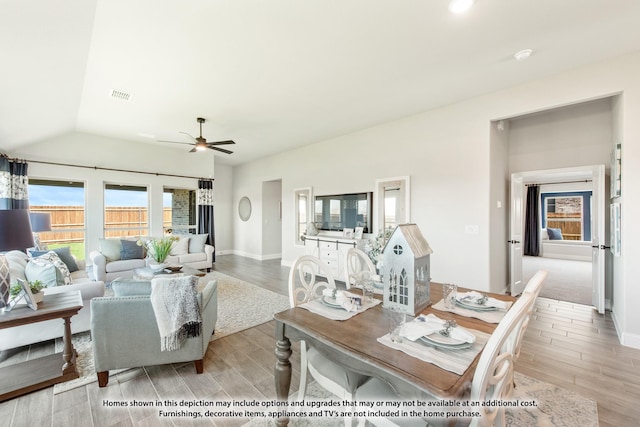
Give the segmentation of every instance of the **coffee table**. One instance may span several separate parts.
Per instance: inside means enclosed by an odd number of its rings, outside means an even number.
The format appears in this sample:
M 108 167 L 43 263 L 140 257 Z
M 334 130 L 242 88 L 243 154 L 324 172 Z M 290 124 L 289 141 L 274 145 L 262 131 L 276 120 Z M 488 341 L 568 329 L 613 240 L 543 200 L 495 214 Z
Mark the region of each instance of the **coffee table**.
M 152 278 L 167 275 L 191 275 L 199 277 L 202 277 L 206 275 L 206 273 L 200 270 L 187 266 L 183 266 L 181 270 L 177 271 L 170 271 L 165 269 L 163 270 L 155 271 L 148 267 L 138 268 L 134 270 L 135 275 L 145 278 Z
M 8 366 L 0 369 L 0 401 L 4 401 L 24 394 L 79 377 L 75 363 L 76 353 L 71 340 L 71 318 L 83 307 L 83 303 L 80 291 L 71 291 L 57 294 L 45 295 L 43 301 L 38 304 L 38 309 L 34 310 L 26 306 L 16 307 L 11 311 L 0 314 L 0 329 L 8 328 L 55 319 L 61 319 L 64 323 L 64 347 L 63 352 L 54 354 Z

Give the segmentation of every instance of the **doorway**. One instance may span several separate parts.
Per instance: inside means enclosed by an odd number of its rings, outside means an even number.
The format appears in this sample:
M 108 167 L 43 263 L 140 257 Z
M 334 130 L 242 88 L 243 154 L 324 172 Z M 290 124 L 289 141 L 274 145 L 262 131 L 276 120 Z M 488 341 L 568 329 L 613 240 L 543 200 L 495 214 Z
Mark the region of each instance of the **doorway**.
M 604 274 L 607 252 L 605 243 L 605 207 L 604 164 L 595 166 L 524 172 L 512 174 L 512 186 L 510 220 L 511 224 L 510 249 L 510 284 L 512 296 L 522 292 L 530 275 L 538 269 L 545 269 L 550 272 L 545 286 L 547 297 L 568 301 L 581 295 L 581 300 L 573 302 L 592 304 L 600 313 L 604 312 L 605 279 Z M 525 257 L 522 248 L 525 227 L 524 216 L 525 209 L 524 190 L 527 185 L 534 185 L 550 187 L 560 187 L 570 194 L 589 191 L 591 195 L 589 202 L 590 206 L 588 240 L 572 241 L 567 240 L 545 241 L 544 236 L 539 237 L 540 257 Z M 556 296 L 548 294 L 556 286 Z M 585 291 L 591 298 L 585 299 Z M 538 210 L 538 215 L 542 215 L 543 210 Z

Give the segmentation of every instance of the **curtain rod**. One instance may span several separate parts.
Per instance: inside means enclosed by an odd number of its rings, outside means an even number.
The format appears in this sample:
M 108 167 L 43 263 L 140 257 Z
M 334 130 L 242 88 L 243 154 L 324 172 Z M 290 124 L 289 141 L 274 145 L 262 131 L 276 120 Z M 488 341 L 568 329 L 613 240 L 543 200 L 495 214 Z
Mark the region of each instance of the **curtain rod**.
M 586 179 L 584 180 L 569 181 L 559 182 L 539 183 L 533 183 L 525 184 L 526 187 L 530 186 L 549 185 L 562 184 L 579 183 L 583 183 L 592 182 L 592 180 L 590 179 Z
M 29 163 L 36 163 L 52 165 L 61 166 L 84 168 L 98 170 L 122 172 L 161 176 L 195 179 L 204 180 L 209 180 L 213 181 L 215 178 L 204 178 L 191 176 L 170 174 L 154 172 L 150 172 L 131 170 L 122 169 L 110 168 L 95 166 L 77 165 L 73 164 L 53 162 L 33 160 L 19 159 L 13 159 L 9 158 L 9 160 L 18 160 L 25 161 Z

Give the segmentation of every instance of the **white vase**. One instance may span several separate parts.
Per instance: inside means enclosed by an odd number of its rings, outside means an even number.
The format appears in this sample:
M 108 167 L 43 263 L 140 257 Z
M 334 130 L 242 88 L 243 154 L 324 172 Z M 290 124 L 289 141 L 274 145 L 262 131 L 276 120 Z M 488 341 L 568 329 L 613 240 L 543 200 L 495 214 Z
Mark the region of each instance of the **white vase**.
M 155 261 L 153 261 L 149 263 L 149 267 L 155 272 L 161 271 L 162 270 L 167 267 L 168 264 L 166 263 L 158 263 Z

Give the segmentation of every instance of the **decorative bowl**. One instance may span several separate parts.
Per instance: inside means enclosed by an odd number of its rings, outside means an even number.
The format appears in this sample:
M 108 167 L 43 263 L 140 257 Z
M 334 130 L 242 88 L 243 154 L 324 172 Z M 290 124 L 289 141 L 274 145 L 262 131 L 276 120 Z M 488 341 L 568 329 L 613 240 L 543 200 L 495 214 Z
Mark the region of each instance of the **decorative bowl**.
M 180 271 L 183 267 L 182 265 L 170 265 L 165 267 L 165 270 L 168 270 L 172 272 L 176 272 Z

